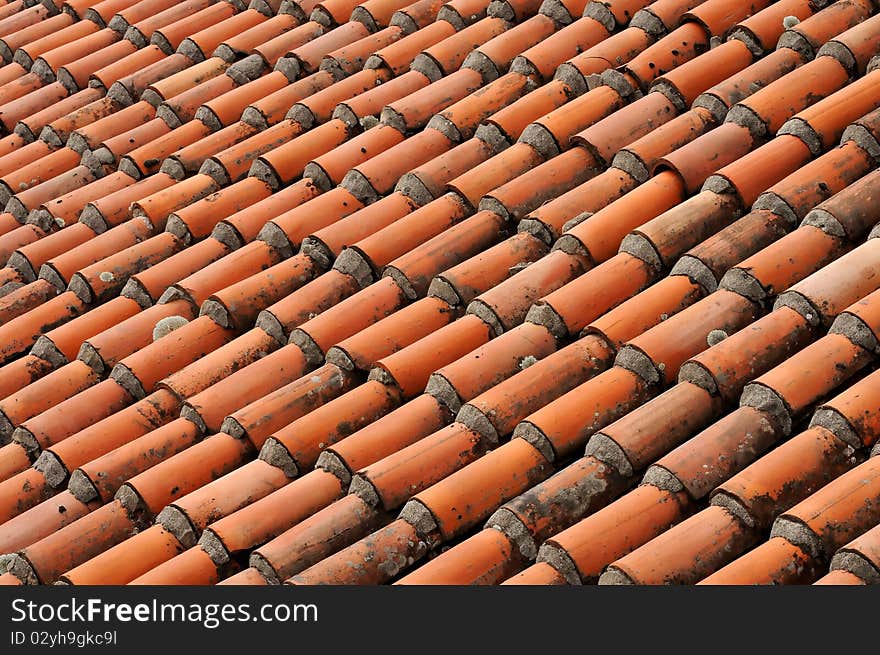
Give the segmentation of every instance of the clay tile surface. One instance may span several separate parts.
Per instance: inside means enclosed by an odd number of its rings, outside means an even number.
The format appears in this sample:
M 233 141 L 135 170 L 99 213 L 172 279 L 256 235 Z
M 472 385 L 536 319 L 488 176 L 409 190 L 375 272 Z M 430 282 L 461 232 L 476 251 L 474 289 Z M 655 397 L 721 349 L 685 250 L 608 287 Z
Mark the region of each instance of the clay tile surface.
M 880 215 L 880 86 L 878 5 L 867 1 L 583 0 L 238 2 L 135 0 L 115 2 L 11 2 L 2 8 L 0 88 L 0 584 L 823 584 L 880 583 L 880 458 L 868 456 L 880 437 Z

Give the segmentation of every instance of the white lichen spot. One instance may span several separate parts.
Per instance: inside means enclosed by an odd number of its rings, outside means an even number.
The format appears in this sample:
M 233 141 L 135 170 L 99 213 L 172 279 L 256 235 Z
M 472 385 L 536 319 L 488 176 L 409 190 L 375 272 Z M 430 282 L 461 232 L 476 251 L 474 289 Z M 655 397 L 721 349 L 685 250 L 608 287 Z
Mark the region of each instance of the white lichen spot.
M 152 337 L 154 341 L 158 340 L 177 329 L 185 325 L 189 322 L 186 318 L 178 315 L 173 315 L 162 319 L 157 322 L 153 330 Z
M 707 343 L 710 347 L 715 345 L 726 339 L 729 335 L 723 330 L 717 329 L 713 329 L 707 336 Z
M 310 382 L 311 382 L 315 384 L 319 383 L 321 380 L 320 376 L 314 375 L 310 377 Z
M 99 274 L 99 278 L 102 282 L 108 283 L 114 280 L 114 276 L 112 272 L 104 271 Z
M 63 218 L 57 217 L 54 222 L 60 228 L 62 228 L 66 226 L 66 222 Z
M 814 317 L 812 313 L 806 313 L 805 316 L 806 320 L 810 321 L 813 320 Z
M 784 16 L 783 23 L 783 27 L 786 29 L 790 29 L 799 24 L 801 20 L 797 17 L 792 15 Z
M 664 362 L 660 362 L 658 365 L 658 369 L 662 372 L 665 371 L 666 366 Z
M 660 320 L 663 321 L 667 320 L 669 317 L 670 316 L 666 313 L 662 313 L 660 316 Z
M 538 361 L 537 358 L 531 355 L 528 355 L 521 360 L 519 364 L 520 370 L 523 370 L 533 365 Z

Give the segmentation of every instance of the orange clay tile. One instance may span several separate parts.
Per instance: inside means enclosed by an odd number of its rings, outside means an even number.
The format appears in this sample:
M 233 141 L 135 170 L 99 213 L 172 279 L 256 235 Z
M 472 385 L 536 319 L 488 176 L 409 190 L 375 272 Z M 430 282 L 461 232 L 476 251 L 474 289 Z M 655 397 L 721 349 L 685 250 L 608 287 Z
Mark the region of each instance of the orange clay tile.
M 53 328 L 80 314 L 84 310 L 84 305 L 72 292 L 66 292 L 58 295 L 23 315 L 16 318 L 0 327 L 0 360 L 0 364 L 4 364 L 12 357 L 21 353 L 32 345 L 42 332 Z
M 715 119 L 707 109 L 696 108 L 669 121 L 651 132 L 620 149 L 613 159 L 613 165 L 626 171 L 638 179 L 646 179 L 660 158 L 689 143 L 714 127 Z
M 426 390 L 457 412 L 461 403 L 466 402 L 518 372 L 524 359 L 530 356 L 539 359 L 557 350 L 555 340 L 545 327 L 528 323 L 524 323 L 450 364 L 435 371 L 429 380 Z
M 754 255 L 747 258 L 731 269 L 722 281 L 722 286 L 733 289 L 760 301 L 766 296 L 774 296 L 795 282 L 803 278 L 827 263 L 830 259 L 836 255 L 840 246 L 838 240 L 811 226 L 805 226 L 769 245 Z M 780 252 L 797 253 L 797 256 L 779 260 L 775 255 Z M 733 280 L 745 276 L 744 285 Z
M 255 178 L 247 178 L 230 186 L 215 192 L 169 214 L 167 229 L 188 241 L 197 241 L 209 236 L 219 219 L 228 217 L 270 196 L 270 190 L 266 184 Z
M 368 279 L 373 271 L 378 271 L 395 258 L 402 256 L 421 244 L 427 244 L 431 238 L 441 234 L 464 217 L 468 213 L 456 194 L 446 194 L 437 200 L 408 214 L 398 221 L 353 245 L 351 249 L 357 254 L 358 262 L 352 265 L 352 274 L 357 273 L 360 280 Z M 339 267 L 343 272 L 349 268 L 342 263 L 346 253 L 344 250 L 339 259 Z M 475 223 L 486 220 L 482 215 Z M 365 265 L 369 270 L 361 273 Z
M 852 240 L 858 240 L 874 223 L 869 207 L 874 193 L 880 182 L 880 176 L 875 171 L 854 182 L 834 196 L 819 204 L 811 215 L 808 224 L 816 225 L 829 232 L 837 235 L 842 234 Z
M 329 71 L 320 71 L 302 79 L 286 85 L 253 102 L 242 112 L 242 116 L 246 121 L 259 127 L 272 126 L 283 120 L 292 107 L 305 101 L 317 103 L 319 99 L 311 96 L 327 92 L 321 97 L 326 97 L 332 94 L 335 99 L 338 93 L 342 93 L 341 88 L 346 88 L 353 83 L 344 81 L 338 85 L 333 84 L 335 79 Z M 331 112 L 335 103 L 331 100 L 321 105 L 327 112 Z
M 3 186 L 3 190 L 9 192 L 7 197 L 35 186 L 77 166 L 80 158 L 76 152 L 67 148 L 62 148 L 17 170 L 13 173 L 4 175 L 0 182 Z
M 698 301 L 702 295 L 702 290 L 686 276 L 675 275 L 664 278 L 631 298 L 625 299 L 620 304 L 589 323 L 584 332 L 599 335 L 612 349 L 618 349 L 627 342 Z M 572 285 L 571 292 L 575 292 L 593 277 L 592 273 Z
M 105 454 L 97 457 L 72 472 L 70 487 L 78 497 L 88 498 L 99 497 L 104 503 L 112 499 L 123 483 L 142 471 L 170 456 L 192 446 L 201 436 L 194 425 L 184 419 L 176 419 L 145 433 L 142 428 L 130 436 L 133 438 Z
M 280 215 L 285 211 L 298 206 L 314 198 L 321 191 L 308 179 L 304 179 L 289 186 L 248 207 L 237 212 L 221 220 L 214 229 L 213 235 L 231 247 L 240 245 L 255 239 L 260 230 L 271 219 Z
M 86 340 L 80 351 L 79 358 L 98 370 L 109 370 L 120 360 L 152 342 L 153 331 L 159 321 L 164 318 L 177 315 L 190 320 L 195 317 L 195 311 L 189 303 L 179 299 L 179 301 L 154 306 L 123 321 Z
M 431 294 L 443 298 L 451 304 L 466 305 L 479 294 L 488 290 L 508 277 L 511 271 L 517 264 L 535 262 L 547 253 L 546 244 L 528 233 L 520 233 L 457 265 L 447 269 L 437 276 L 429 288 Z
M 231 283 L 221 288 L 206 299 L 207 305 L 202 304 L 202 312 L 209 315 L 221 325 L 244 327 L 253 323 L 259 312 L 275 302 L 289 295 L 317 276 L 320 270 L 311 258 L 298 254 L 239 281 Z M 220 287 L 221 281 L 211 283 Z
M 290 423 L 322 404 L 346 391 L 352 384 L 351 376 L 333 365 L 327 364 L 255 401 L 236 411 L 224 420 L 222 429 L 239 438 L 244 437 L 260 448 L 263 443 L 273 432 Z
M 71 276 L 69 286 L 80 298 L 89 303 L 102 302 L 116 296 L 126 283 L 130 276 L 169 257 L 183 248 L 183 243 L 174 234 L 162 233 L 155 237 L 128 247 L 93 264 L 82 268 Z
M 719 409 L 718 402 L 705 391 L 694 385 L 683 383 L 675 386 L 609 425 L 592 437 L 587 447 L 587 453 L 606 460 L 614 463 L 625 475 L 643 469 L 657 457 L 683 441 L 708 424 L 717 416 Z M 614 455 L 615 449 L 624 459 Z
M 239 121 L 210 134 L 168 156 L 162 163 L 160 170 L 168 173 L 176 178 L 181 179 L 187 175 L 195 173 L 200 170 L 205 161 L 210 157 L 218 154 L 242 142 L 259 133 L 258 129 Z
M 482 211 L 447 229 L 389 263 L 385 270 L 397 282 L 410 298 L 416 298 L 425 293 L 434 276 L 470 257 L 475 255 L 499 239 L 502 219 L 492 212 Z
M 33 584 L 50 584 L 58 580 L 61 574 L 130 536 L 135 526 L 120 503 L 113 502 L 86 515 L 56 532 L 25 548 L 18 557 L 13 573 Z
M 827 483 L 828 478 L 845 473 L 854 463 L 851 449 L 826 429 L 816 426 L 799 434 L 720 484 L 713 493 L 712 500 L 713 504 L 725 506 L 744 521 L 762 530 L 767 529 L 782 510 L 804 499 Z
M 46 360 L 29 354 L 14 361 L 0 368 L 0 396 L 5 398 L 18 391 L 48 373 L 55 368 L 53 364 Z
M 322 312 L 354 294 L 360 288 L 354 278 L 333 269 L 301 287 L 264 310 L 258 315 L 256 323 L 258 328 L 264 330 L 281 342 L 285 341 L 294 328 L 314 318 Z M 311 357 L 318 364 L 322 359 L 321 350 L 316 361 L 314 352 Z M 295 347 L 305 347 L 305 342 Z
M 302 251 L 323 268 L 329 268 L 346 244 L 352 244 L 384 228 L 410 213 L 417 207 L 411 199 L 398 192 L 395 192 L 323 228 L 308 236 L 303 240 Z
M 871 447 L 878 439 L 877 420 L 877 412 L 873 404 L 873 391 L 880 378 L 877 374 L 869 374 L 819 407 L 816 411 L 811 424 L 824 426 L 831 430 L 840 438 L 854 447 L 861 445 Z
M 330 30 L 308 42 L 292 49 L 279 61 L 282 66 L 286 61 L 291 67 L 291 72 L 285 71 L 289 78 L 300 77 L 315 72 L 321 63 L 323 58 L 331 53 L 356 42 L 369 35 L 367 28 L 360 22 L 346 22 L 335 29 Z
M 708 89 L 727 80 L 747 68 L 752 62 L 752 54 L 746 45 L 737 40 L 732 40 L 696 59 L 686 63 L 664 74 L 655 81 L 651 88 L 671 95 L 672 99 L 677 103 L 680 109 L 690 107 L 699 95 Z
M 548 80 L 552 79 L 556 68 L 561 64 L 572 59 L 582 52 L 595 46 L 608 37 L 608 31 L 605 26 L 593 18 L 583 17 L 564 27 L 535 45 L 521 51 L 518 55 L 520 63 L 525 64 L 519 68 L 530 68 L 540 74 L 541 78 Z
M 169 529 L 181 543 L 188 547 L 194 546 L 201 533 L 207 525 L 223 517 L 228 516 L 282 488 L 291 481 L 280 469 L 266 465 L 262 460 L 256 460 L 249 465 L 238 468 L 189 493 L 162 510 L 156 521 Z M 259 475 L 254 473 L 259 467 Z
M 748 153 L 752 146 L 752 138 L 747 128 L 731 123 L 725 124 L 707 133 L 663 157 L 655 164 L 653 172 L 656 177 L 659 171 L 670 169 L 680 176 L 688 193 L 698 192 L 704 182 L 714 171 Z M 719 155 L 708 158 L 704 155 L 708 151 Z
M 729 224 L 736 217 L 739 203 L 733 194 L 717 194 L 710 191 L 705 191 L 692 197 L 639 227 L 623 240 L 621 248 L 631 253 L 643 255 L 656 267 L 669 266 L 690 248 Z
M 567 149 L 569 141 L 572 136 L 616 111 L 624 104 L 622 97 L 610 87 L 600 86 L 578 97 L 534 121 L 535 125 L 531 125 L 524 130 L 522 139 L 540 146 L 549 154 L 555 154 L 559 151 Z
M 49 446 L 43 456 L 47 478 L 50 482 L 55 483 L 66 473 L 70 473 L 80 465 L 87 463 L 140 436 L 170 421 L 176 414 L 179 408 L 179 401 L 166 390 L 160 390 L 83 428 L 60 441 Z
M 778 517 L 774 523 L 770 536 L 782 536 L 809 552 L 812 557 L 830 559 L 833 553 L 853 538 L 877 524 L 877 471 L 880 461 L 875 458 L 870 459 L 838 477 Z
M 148 225 L 140 221 L 130 221 L 115 227 L 68 251 L 55 256 L 43 265 L 40 272 L 41 279 L 46 279 L 56 285 L 59 289 L 69 282 L 73 274 L 83 268 L 100 260 L 109 255 L 114 254 L 151 236 L 152 231 Z
M 473 207 L 478 207 L 481 198 L 489 192 L 512 180 L 532 168 L 542 163 L 543 159 L 542 155 L 527 143 L 518 143 L 493 157 L 479 164 L 466 173 L 449 181 L 448 188 L 459 196 Z
M 14 434 L 14 439 L 25 446 L 29 451 L 35 453 L 65 439 L 71 435 L 123 408 L 132 401 L 131 395 L 112 380 L 104 380 L 92 386 L 21 423 Z
M 700 385 L 730 401 L 738 399 L 744 385 L 752 379 L 756 373 L 763 372 L 780 363 L 808 344 L 815 336 L 815 331 L 802 315 L 787 307 L 783 307 L 751 324 L 689 360 L 681 368 L 680 379 L 688 380 Z
M 732 32 L 752 49 L 759 53 L 769 52 L 775 48 L 780 37 L 786 28 L 782 20 L 787 16 L 793 16 L 802 21 L 810 17 L 815 10 L 809 3 L 802 0 L 788 0 L 778 3 L 774 3 L 739 22 Z
M 446 183 L 482 162 L 486 161 L 495 152 L 488 144 L 480 139 L 475 138 L 467 141 L 436 157 L 425 164 L 415 168 L 400 178 L 396 188 L 413 199 L 425 204 L 443 195 Z
M 838 57 L 847 62 L 847 66 L 853 69 L 857 74 L 864 74 L 869 60 L 876 54 L 878 43 L 880 43 L 880 32 L 878 32 L 878 26 L 879 21 L 876 15 L 852 27 L 837 36 L 820 49 L 823 55 L 827 54 L 833 57 Z
M 611 361 L 611 351 L 602 340 L 592 336 L 588 336 L 546 357 L 473 399 L 464 406 L 458 416 L 459 420 L 466 422 L 491 438 L 497 438 L 511 433 L 520 420 L 605 369 Z
M 493 527 L 514 538 L 520 551 L 533 560 L 539 545 L 548 538 L 608 504 L 628 486 L 629 482 L 614 468 L 592 457 L 582 457 L 557 473 L 506 503 L 488 519 L 485 527 Z
M 343 183 L 360 197 L 371 198 L 374 194 L 383 195 L 391 191 L 401 175 L 450 149 L 453 143 L 449 138 L 439 131 L 430 128 L 402 142 L 392 145 L 383 151 L 376 153 L 368 160 L 350 168 Z
M 342 496 L 343 491 L 339 478 L 322 470 L 314 470 L 239 510 L 212 522 L 206 529 L 201 540 L 202 547 L 217 561 L 248 550 L 273 538 L 323 509 Z M 259 459 L 239 469 L 243 470 L 258 466 L 265 471 L 271 466 Z
M 144 271 L 132 275 L 123 290 L 122 295 L 132 298 L 144 307 L 148 307 L 159 300 L 168 287 L 182 280 L 211 263 L 230 253 L 230 247 L 216 240 L 210 238 L 182 250 Z M 183 314 L 189 315 L 193 309 L 187 309 Z M 191 307 L 191 303 L 181 300 L 187 305 Z
M 460 423 L 453 423 L 369 465 L 358 473 L 352 486 L 362 494 L 374 497 L 387 511 L 401 506 L 415 493 L 430 486 L 482 456 L 485 451 L 479 434 L 468 429 Z
M 878 534 L 880 530 L 874 527 L 839 549 L 832 560 L 831 566 L 832 572 L 850 572 L 858 576 L 860 583 L 871 583 L 877 579 L 878 562 L 880 562 L 880 551 L 878 551 Z
M 234 61 L 243 57 L 252 52 L 254 48 L 295 28 L 300 24 L 299 20 L 291 14 L 278 14 L 260 22 L 251 27 L 240 32 L 227 35 L 212 53 L 222 57 L 228 61 Z
M 395 129 L 385 125 L 379 124 L 373 128 L 337 146 L 325 154 L 321 154 L 306 165 L 303 175 L 312 178 L 319 187 L 329 189 L 333 186 L 341 183 L 349 170 L 355 167 L 401 143 L 404 139 L 403 135 Z
M 124 386 L 130 389 L 135 396 L 150 394 L 159 380 L 187 365 L 230 340 L 233 335 L 231 330 L 221 328 L 206 317 L 200 317 L 158 339 L 121 360 L 114 368 L 111 375 Z
M 323 69 L 332 71 L 340 77 L 354 74 L 363 68 L 366 60 L 376 51 L 401 39 L 405 34 L 402 28 L 398 26 L 391 26 L 374 33 L 366 35 L 353 43 L 345 45 L 326 54 L 320 65 Z
M 507 25 L 506 21 L 498 18 L 484 18 L 446 38 L 436 45 L 426 48 L 418 59 L 428 60 L 417 65 L 416 70 L 420 67 L 425 70 L 433 69 L 434 74 L 440 76 L 449 74 L 459 69 L 465 58 L 470 51 L 494 37 L 503 33 Z
M 250 563 L 270 580 L 280 581 L 303 570 L 366 535 L 381 524 L 382 515 L 356 495 L 349 495 L 321 510 L 263 546 L 252 552 Z
M 833 570 L 812 584 L 817 585 L 859 585 L 866 584 L 863 579 L 848 571 L 842 570 Z
M 288 582 L 295 585 L 324 584 L 379 584 L 387 582 L 399 572 L 402 563 L 424 557 L 427 551 L 427 545 L 410 524 L 400 518 L 390 524 L 297 574 L 290 578 Z
M 91 71 L 90 80 L 98 82 L 103 88 L 108 90 L 117 82 L 166 58 L 165 54 L 156 45 L 151 45 L 144 48 L 137 50 L 131 54 L 115 62 L 110 63 L 96 70 Z
M 560 338 L 572 334 L 576 334 L 594 320 L 627 298 L 635 294 L 647 284 L 651 277 L 650 270 L 644 262 L 624 252 L 583 275 L 576 278 L 561 288 L 543 297 L 534 304 L 527 317 L 530 321 L 544 325 Z M 584 302 L 583 288 L 597 289 L 589 298 L 589 302 Z M 613 280 L 614 284 L 604 284 L 605 279 Z
M 637 55 L 622 67 L 622 72 L 633 79 L 641 91 L 645 92 L 654 80 L 680 65 L 693 59 L 708 48 L 708 36 L 705 29 L 695 22 L 686 22 L 643 52 Z
M 654 370 L 647 374 L 649 379 L 659 379 L 668 383 L 674 380 L 682 363 L 705 348 L 708 333 L 713 329 L 721 329 L 730 335 L 756 319 L 756 305 L 736 293 L 720 290 L 678 313 L 628 342 L 625 348 L 628 352 L 621 351 L 621 356 L 624 360 L 634 353 L 629 349 L 637 350 L 649 359 Z M 669 336 L 673 332 L 677 337 L 670 341 Z
M 24 314 L 57 294 L 57 289 L 53 290 L 52 285 L 44 280 L 38 280 L 18 288 L 0 299 L 0 322 L 7 323 L 11 320 Z
M 75 498 L 70 492 L 65 490 L 11 519 L 0 528 L 0 547 L 6 553 L 14 552 L 34 543 L 84 516 L 98 507 L 96 503 L 83 503 Z
M 22 97 L 7 102 L 0 106 L 0 120 L 6 133 L 11 132 L 19 120 L 47 108 L 68 96 L 69 92 L 60 82 L 54 82 Z
M 629 231 L 642 225 L 671 209 L 682 200 L 683 192 L 681 181 L 673 174 L 664 171 L 586 218 L 573 227 L 568 228 L 556 245 L 567 252 L 582 252 L 596 262 L 603 262 L 612 258 L 618 250 L 621 242 Z
M 607 571 L 600 579 L 600 584 L 628 583 L 643 584 L 693 584 L 732 560 L 756 542 L 758 536 L 721 507 L 709 507 L 670 529 L 639 548 L 612 563 Z
M 326 353 L 331 346 L 356 334 L 361 330 L 394 313 L 405 304 L 404 295 L 398 285 L 390 278 L 386 277 L 336 304 L 321 313 L 320 307 L 304 307 L 303 311 L 311 313 L 316 311 L 320 312 L 297 327 L 291 333 L 291 343 L 295 343 L 301 347 L 310 359 L 317 362 L 321 359 L 320 353 Z M 309 298 L 309 293 L 303 293 L 304 300 Z M 340 316 L 346 316 L 346 322 L 340 320 Z M 308 285 L 300 291 L 307 292 Z
M 827 325 L 833 317 L 861 298 L 876 290 L 877 281 L 873 273 L 873 263 L 878 251 L 878 242 L 872 239 L 832 262 L 825 267 L 793 285 L 789 290 L 793 294 L 807 300 L 816 311 L 823 324 Z M 815 315 L 807 318 L 817 319 Z
M 685 494 L 677 494 L 648 485 L 643 485 L 585 519 L 548 540 L 539 557 L 539 561 L 549 562 L 558 570 L 562 571 L 569 583 L 595 583 L 607 565 L 662 533 L 690 513 Z
M 380 63 L 387 67 L 393 74 L 398 75 L 406 73 L 415 57 L 421 52 L 438 44 L 455 33 L 455 28 L 449 23 L 445 21 L 437 21 L 406 36 L 399 41 L 375 50 L 366 62 L 367 67 L 379 67 Z
M 268 152 L 255 161 L 251 170 L 252 174 L 261 169 L 267 172 L 256 175 L 276 188 L 295 180 L 302 174 L 306 165 L 315 157 L 328 152 L 347 139 L 349 131 L 341 120 L 333 120 L 284 144 Z
M 779 537 L 774 537 L 748 553 L 700 581 L 700 585 L 758 585 L 809 584 L 822 574 L 822 570 L 812 558 L 800 548 Z
M 579 218 L 592 212 L 596 212 L 623 196 L 637 185 L 637 180 L 625 171 L 612 167 L 565 193 L 544 204 L 531 214 L 530 219 L 539 225 L 539 229 L 545 234 L 556 235 L 562 233 L 569 221 L 575 221 Z
M 477 90 L 483 84 L 479 73 L 470 69 L 461 69 L 415 92 L 403 99 L 392 103 L 382 110 L 382 121 L 403 133 L 415 131 L 424 127 L 433 115 Z
M 86 364 L 76 361 L 64 366 L 8 397 L 0 401 L 0 428 L 8 435 L 14 427 L 97 382 L 98 377 Z
M 197 548 L 190 548 L 174 558 L 166 561 L 128 583 L 132 585 L 210 585 L 217 584 L 220 579 L 217 568 L 205 552 Z
M 444 427 L 450 420 L 450 411 L 430 395 L 423 394 L 327 448 L 318 459 L 318 466 L 326 468 L 342 479 L 348 480 L 353 473 L 371 465 L 413 444 Z
M 521 567 L 522 561 L 519 553 L 509 539 L 498 530 L 486 529 L 469 538 L 450 551 L 444 553 L 402 578 L 395 584 L 408 585 L 477 585 L 494 584 L 509 577 Z
M 142 512 L 155 516 L 168 504 L 241 465 L 244 460 L 253 454 L 253 446 L 246 440 L 236 439 L 221 432 L 175 454 L 149 451 L 151 461 L 143 462 L 146 458 L 133 460 L 129 466 L 137 466 L 140 470 L 126 481 L 120 489 L 118 496 L 133 515 Z M 164 427 L 175 426 L 175 421 Z
M 295 103 L 285 102 L 289 108 L 286 117 L 299 123 L 305 128 L 327 121 L 335 112 L 336 106 L 345 101 L 352 101 L 367 93 L 375 105 L 388 94 L 388 100 L 399 99 L 400 84 L 396 84 L 386 89 L 380 88 L 390 79 L 390 74 L 384 70 L 368 69 L 361 71 L 334 84 L 324 85 L 315 93 L 309 97 L 297 98 Z M 372 113 L 377 113 L 380 107 L 374 107 Z M 309 78 L 294 84 L 302 84 Z M 330 73 L 326 71 L 321 72 L 325 75 Z M 350 125 L 351 128 L 359 125 Z M 284 95 L 281 93 L 273 95 Z
M 731 119 L 741 124 L 747 124 L 757 134 L 767 133 L 772 134 L 776 133 L 785 121 L 807 106 L 831 94 L 841 88 L 848 80 L 847 70 L 833 57 L 820 57 L 783 77 L 740 102 L 730 113 Z
M 529 586 L 550 585 L 563 585 L 567 584 L 566 579 L 555 569 L 545 562 L 540 562 L 531 566 L 501 582 L 502 585 L 525 585 Z
M 217 190 L 218 184 L 209 176 L 202 174 L 175 183 L 168 187 L 133 202 L 130 207 L 131 216 L 141 218 L 157 231 L 164 229 L 167 218 L 170 213 L 203 198 Z
M 332 445 L 385 414 L 399 404 L 399 395 L 393 387 L 388 387 L 376 381 L 370 381 L 330 401 L 275 432 L 262 448 L 262 456 L 269 462 L 279 464 L 283 458 L 284 471 L 290 476 L 295 472 L 303 472 L 313 467 L 321 450 L 328 445 Z
M 581 273 L 585 267 L 583 259 L 576 255 L 570 255 L 561 251 L 554 251 L 547 256 L 528 266 L 497 286 L 475 298 L 469 306 L 469 311 L 475 313 L 492 326 L 498 334 L 513 327 L 523 320 L 533 302 L 566 283 Z
M 537 444 L 548 458 L 560 459 L 572 454 L 577 448 L 582 448 L 594 433 L 644 402 L 648 397 L 643 379 L 628 370 L 617 367 L 613 367 L 570 391 L 529 416 L 518 425 L 513 434 Z
M 417 301 L 376 322 L 358 333 L 336 343 L 327 353 L 327 361 L 337 363 L 347 369 L 369 370 L 377 360 L 410 345 L 419 339 L 433 333 L 452 322 L 459 314 L 443 300 L 432 296 Z
M 86 203 L 80 215 L 81 220 L 98 232 L 102 232 L 125 221 L 130 217 L 129 210 L 131 203 L 144 199 L 161 190 L 168 188 L 174 184 L 175 180 L 169 176 L 160 173 L 136 182 L 132 181 L 126 186 L 105 196 Z
M 173 536 L 167 532 L 159 525 L 153 526 L 114 546 L 66 572 L 60 579 L 64 583 L 77 585 L 100 584 L 125 584 L 182 551 L 182 547 Z
M 771 389 L 776 395 L 784 400 L 787 409 L 794 417 L 808 409 L 817 401 L 839 386 L 865 366 L 869 358 L 868 354 L 859 346 L 854 345 L 846 336 L 838 334 L 829 334 L 796 354 L 768 372 L 756 378 L 752 384 Z M 805 379 L 801 379 L 799 384 L 793 384 L 788 377 L 796 369 L 810 375 Z M 749 393 L 744 390 L 743 403 L 747 400 Z

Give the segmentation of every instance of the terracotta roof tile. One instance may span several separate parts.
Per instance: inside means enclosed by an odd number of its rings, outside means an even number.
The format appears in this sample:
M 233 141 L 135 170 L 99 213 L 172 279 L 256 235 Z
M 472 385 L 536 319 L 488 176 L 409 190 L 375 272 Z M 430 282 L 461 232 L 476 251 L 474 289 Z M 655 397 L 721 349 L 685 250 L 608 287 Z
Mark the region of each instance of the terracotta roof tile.
M 0 275 L 1 398 L 7 443 L 0 452 L 3 545 L 14 581 L 85 583 L 509 583 L 802 581 L 845 582 L 874 579 L 869 545 L 835 551 L 877 521 L 837 501 L 836 487 L 876 439 L 871 369 L 878 342 L 870 210 L 878 148 L 872 65 L 877 24 L 868 3 L 845 0 L 821 9 L 797 0 L 732 7 L 719 0 L 597 3 L 379 0 L 251 4 L 109 0 L 75 2 L 53 17 L 44 5 L 0 11 L 0 57 L 0 117 L 9 135 L 0 142 L 0 252 L 9 263 Z M 828 493 L 827 511 L 798 515 L 813 493 Z M 813 427 L 788 437 L 810 414 Z M 586 445 L 586 455 L 565 467 L 569 456 Z

